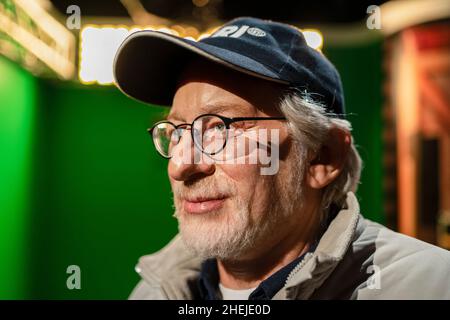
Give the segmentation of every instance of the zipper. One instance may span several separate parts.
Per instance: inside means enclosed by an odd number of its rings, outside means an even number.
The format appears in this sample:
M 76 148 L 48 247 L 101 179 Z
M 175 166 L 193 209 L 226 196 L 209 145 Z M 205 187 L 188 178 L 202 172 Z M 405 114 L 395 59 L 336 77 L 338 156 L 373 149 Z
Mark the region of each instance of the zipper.
M 310 259 L 314 254 L 314 252 L 308 252 L 304 257 L 300 263 L 293 269 L 287 278 L 285 282 L 285 287 L 288 283 L 303 267 Z

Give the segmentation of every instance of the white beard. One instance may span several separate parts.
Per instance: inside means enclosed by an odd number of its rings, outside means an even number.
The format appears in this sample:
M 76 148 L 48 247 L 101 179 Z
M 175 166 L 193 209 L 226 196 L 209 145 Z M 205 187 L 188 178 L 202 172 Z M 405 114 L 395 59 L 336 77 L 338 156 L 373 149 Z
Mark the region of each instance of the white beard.
M 192 253 L 204 259 L 211 258 L 217 258 L 221 260 L 239 260 L 253 250 L 288 226 L 293 216 L 299 212 L 302 208 L 294 208 L 295 205 L 303 202 L 301 185 L 303 180 L 303 171 L 300 167 L 300 162 L 294 162 L 293 166 L 297 166 L 287 175 L 286 180 L 268 183 L 270 190 L 268 194 L 270 198 L 265 200 L 264 212 L 255 218 L 251 213 L 251 199 L 244 199 L 240 196 L 236 185 L 230 183 L 225 179 L 209 179 L 199 180 L 192 189 L 204 196 L 212 195 L 210 190 L 215 190 L 213 195 L 221 194 L 231 195 L 233 197 L 225 201 L 234 201 L 235 212 L 228 212 L 221 210 L 205 214 L 194 215 L 181 212 L 182 206 L 179 200 L 184 194 L 188 188 L 181 185 L 173 185 L 173 190 L 176 209 L 174 215 L 179 221 L 179 231 L 186 246 Z M 258 201 L 258 195 L 254 195 L 253 201 Z M 219 186 L 216 180 L 224 181 Z

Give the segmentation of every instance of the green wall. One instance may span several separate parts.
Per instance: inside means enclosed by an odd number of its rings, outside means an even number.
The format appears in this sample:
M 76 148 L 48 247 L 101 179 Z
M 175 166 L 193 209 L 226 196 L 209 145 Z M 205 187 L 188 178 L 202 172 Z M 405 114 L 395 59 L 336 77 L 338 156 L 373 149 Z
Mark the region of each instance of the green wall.
M 160 249 L 176 232 L 176 221 L 172 216 L 170 189 L 166 173 L 166 161 L 155 153 L 146 129 L 154 121 L 162 116 L 162 109 L 150 108 L 127 98 L 113 87 L 96 87 L 42 81 L 38 89 L 41 93 L 38 118 L 40 147 L 35 186 L 36 211 L 33 220 L 32 246 L 34 254 L 32 276 L 33 280 L 31 295 L 38 298 L 98 298 L 125 299 L 138 280 L 134 267 L 139 256 Z M 78 265 L 81 269 L 81 290 L 66 290 L 66 270 L 69 265 Z
M 352 46 L 343 46 L 325 47 L 324 52 L 331 61 L 335 64 L 341 75 L 345 94 L 347 118 L 353 125 L 353 135 L 359 152 L 364 163 L 361 180 L 357 194 L 360 204 L 362 213 L 365 217 L 384 224 L 386 220 L 383 210 L 382 165 L 382 79 L 382 38 L 370 42 Z
M 176 233 L 176 220 L 172 217 L 171 196 L 166 170 L 166 161 L 157 155 L 145 129 L 162 117 L 164 109 L 148 107 L 126 97 L 113 87 L 85 86 L 79 84 L 37 79 L 5 59 L 0 58 L 0 298 L 69 299 L 125 299 L 138 280 L 134 267 L 139 256 L 158 250 Z M 373 43 L 350 48 L 341 47 L 325 48 L 325 52 L 340 70 L 346 92 L 347 109 L 354 127 L 354 135 L 365 164 L 362 181 L 358 194 L 364 216 L 383 222 L 381 187 L 381 43 Z M 81 269 L 81 290 L 69 290 L 66 286 L 68 265 L 78 265 Z
M 28 244 L 29 225 L 31 216 L 30 190 L 33 153 L 33 143 L 34 117 L 36 110 L 36 79 L 19 67 L 0 56 L 0 299 L 9 298 L 13 299 L 25 297 L 30 277 L 26 271 L 30 251 Z

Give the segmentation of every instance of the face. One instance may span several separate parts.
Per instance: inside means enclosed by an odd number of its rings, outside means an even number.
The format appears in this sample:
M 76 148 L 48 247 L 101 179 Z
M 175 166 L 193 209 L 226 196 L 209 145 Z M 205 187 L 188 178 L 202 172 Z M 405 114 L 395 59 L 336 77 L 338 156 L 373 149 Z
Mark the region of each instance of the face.
M 232 260 L 247 259 L 259 253 L 260 248 L 269 248 L 269 243 L 275 243 L 292 231 L 296 217 L 301 205 L 303 173 L 298 151 L 289 136 L 286 122 L 277 120 L 247 122 L 241 127 L 244 132 L 262 129 L 277 129 L 279 136 L 279 164 L 278 173 L 271 175 L 261 175 L 262 164 L 245 161 L 238 163 L 225 163 L 218 161 L 201 161 L 197 163 L 188 163 L 176 159 L 176 151 L 168 165 L 168 172 L 174 198 L 175 216 L 178 220 L 180 233 L 187 247 L 196 254 L 205 258 L 214 257 L 224 260 Z M 278 85 L 234 72 L 214 64 L 196 61 L 187 66 L 180 79 L 168 119 L 176 124 L 192 122 L 197 116 L 207 113 L 213 113 L 228 117 L 279 117 L 275 107 L 280 97 L 281 89 Z M 195 155 L 194 148 L 190 133 L 187 129 L 176 147 L 183 152 L 190 150 Z M 245 158 L 258 151 L 248 149 L 241 157 Z M 226 146 L 222 153 L 229 152 Z

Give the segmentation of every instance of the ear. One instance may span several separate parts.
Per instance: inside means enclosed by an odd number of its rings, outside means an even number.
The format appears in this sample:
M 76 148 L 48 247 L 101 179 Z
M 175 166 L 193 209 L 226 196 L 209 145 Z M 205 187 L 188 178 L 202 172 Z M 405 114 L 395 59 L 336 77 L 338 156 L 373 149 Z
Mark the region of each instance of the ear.
M 306 182 L 312 189 L 322 189 L 338 177 L 345 163 L 351 144 L 351 136 L 349 132 L 338 128 L 332 128 L 329 132 L 326 140 L 310 162 L 309 165 L 306 176 Z

